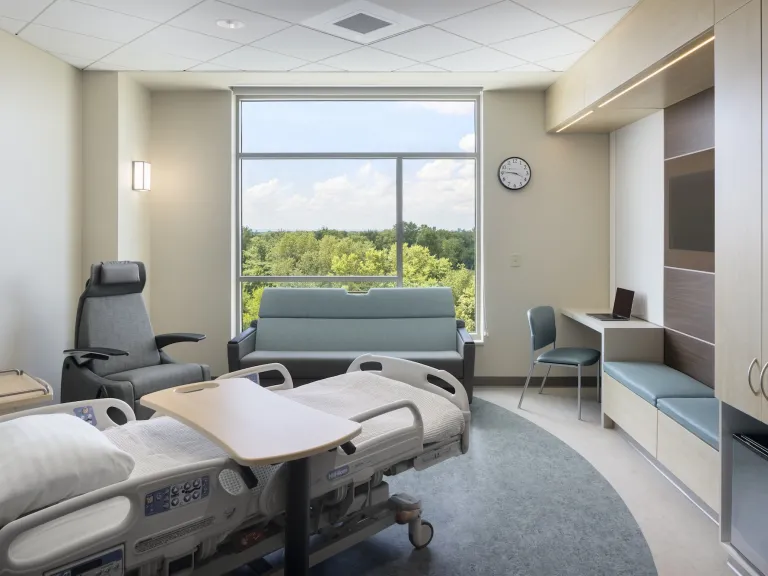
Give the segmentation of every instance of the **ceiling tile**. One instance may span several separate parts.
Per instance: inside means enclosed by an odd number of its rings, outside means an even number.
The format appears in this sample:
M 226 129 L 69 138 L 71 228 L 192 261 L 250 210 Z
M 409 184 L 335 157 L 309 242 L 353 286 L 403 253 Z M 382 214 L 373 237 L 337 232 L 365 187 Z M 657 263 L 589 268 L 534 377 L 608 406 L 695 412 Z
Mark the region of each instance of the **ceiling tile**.
M 588 18 L 616 10 L 633 6 L 639 0 L 522 0 L 514 0 L 519 4 L 525 6 L 538 13 L 559 23 L 564 24 Z
M 254 43 L 253 46 L 312 62 L 325 59 L 338 54 L 359 48 L 359 44 L 300 26 L 293 26 Z
M 0 0 L 0 16 L 16 19 L 28 22 L 32 20 L 51 4 L 53 0 Z
M 504 70 L 505 72 L 509 71 L 510 72 L 551 72 L 551 70 L 547 68 L 534 64 L 527 63 Z
M 425 62 L 465 51 L 480 47 L 477 43 L 433 27 L 427 26 L 375 43 L 373 47 L 421 62 Z
M 358 49 L 335 56 L 326 60 L 323 63 L 348 71 L 363 72 L 377 72 L 392 71 L 397 69 L 406 67 L 415 63 L 414 61 L 392 54 L 384 52 L 368 47 L 363 47 Z
M 337 6 L 343 3 L 343 0 L 225 0 L 226 2 L 246 9 L 251 10 L 280 19 L 295 23 L 299 23 L 304 20 L 313 17 Z
M 239 44 L 210 36 L 165 25 L 157 28 L 136 40 L 131 45 L 146 52 L 161 52 L 199 61 L 206 61 L 239 47 Z
M 441 22 L 435 26 L 482 44 L 489 44 L 547 29 L 557 24 L 518 5 L 508 2 L 502 2 Z
M 564 71 L 571 67 L 585 52 L 578 52 L 573 54 L 542 60 L 536 63 L 553 71 Z
M 84 3 L 112 10 L 120 13 L 139 17 L 154 21 L 154 22 L 163 23 L 178 15 L 201 1 L 199 0 L 77 0 Z
M 25 21 L 0 16 L 0 30 L 4 30 L 12 34 L 17 34 L 26 23 Z
M 302 60 L 256 48 L 249 46 L 245 46 L 228 53 L 214 60 L 213 63 L 241 70 L 256 71 L 287 71 L 296 68 L 305 64 L 306 62 Z
M 55 57 L 68 63 L 77 68 L 82 69 L 86 68 L 89 65 L 95 61 L 89 58 L 79 58 L 71 56 L 64 54 L 54 53 L 50 53 Z
M 424 23 L 403 14 L 388 9 L 367 0 L 350 0 L 330 10 L 303 21 L 301 25 L 364 45 L 370 45 L 376 42 L 417 28 L 424 25 Z M 353 25 L 357 20 L 357 26 Z
M 609 31 L 630 11 L 626 8 L 598 16 L 570 23 L 568 27 L 596 41 L 600 39 Z
M 315 63 L 311 63 L 292 70 L 292 72 L 340 72 L 341 70 L 323 64 Z
M 119 43 L 104 40 L 34 24 L 30 24 L 18 35 L 28 42 L 44 50 L 68 55 L 72 57 L 98 59 L 120 47 Z
M 172 20 L 168 23 L 176 27 L 203 33 L 243 44 L 247 44 L 290 26 L 288 23 L 225 3 L 213 0 L 208 0 Z M 244 23 L 244 27 L 237 29 L 231 29 L 223 28 L 217 25 L 218 20 L 235 20 Z
M 155 50 L 148 50 L 134 44 L 131 44 L 121 48 L 108 56 L 102 59 L 102 62 L 108 64 L 115 64 L 133 70 L 164 71 L 178 71 L 185 70 L 201 63 L 196 60 L 166 53 Z
M 397 70 L 399 72 L 446 72 L 446 70 L 429 64 L 420 63 Z
M 483 47 L 471 51 L 451 56 L 433 61 L 432 64 L 454 72 L 491 72 L 498 71 L 525 63 L 519 59 L 512 56 L 487 47 Z
M 417 2 L 413 0 L 374 0 L 377 4 L 430 24 L 466 13 L 498 2 L 500 0 L 453 0 L 425 1 Z
M 593 46 L 594 42 L 575 32 L 563 27 L 555 28 L 494 44 L 494 48 L 527 61 L 533 62 L 586 50 Z
M 209 72 L 224 71 L 228 72 L 237 71 L 237 70 L 233 68 L 211 63 L 201 63 L 189 69 L 188 71 L 200 72 L 203 71 Z
M 109 64 L 102 61 L 98 61 L 88 66 L 87 71 L 116 71 L 129 70 L 126 67 L 115 64 Z
M 130 16 L 69 0 L 58 0 L 46 10 L 36 19 L 34 23 L 93 37 L 123 43 L 129 42 L 157 26 L 154 22 Z

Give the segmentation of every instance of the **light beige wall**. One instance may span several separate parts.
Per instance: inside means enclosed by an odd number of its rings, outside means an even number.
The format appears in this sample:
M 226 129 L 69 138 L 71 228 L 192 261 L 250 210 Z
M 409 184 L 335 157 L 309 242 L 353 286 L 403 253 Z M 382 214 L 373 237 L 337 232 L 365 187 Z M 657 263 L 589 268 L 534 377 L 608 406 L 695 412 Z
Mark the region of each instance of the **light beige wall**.
M 124 74 L 119 74 L 117 95 L 118 99 L 118 146 L 117 169 L 117 259 L 122 260 L 136 260 L 144 262 L 147 268 L 147 274 L 151 278 L 152 271 L 151 262 L 150 197 L 152 192 L 133 191 L 132 165 L 133 161 L 150 161 L 150 136 L 151 100 L 149 91 Z M 147 283 L 143 294 L 146 304 L 150 306 L 151 283 Z
M 663 326 L 664 317 L 664 111 L 659 112 L 614 132 L 613 136 L 615 143 L 612 160 L 614 164 L 615 180 L 612 195 L 614 219 L 614 230 L 612 241 L 615 252 L 615 261 L 613 271 L 615 285 L 636 291 L 633 314 Z
M 156 92 L 152 94 L 151 156 L 153 165 L 153 182 L 150 196 L 151 216 L 151 250 L 152 274 L 149 280 L 152 292 L 151 313 L 155 332 L 185 331 L 207 333 L 207 340 L 196 344 L 177 344 L 167 351 L 179 360 L 209 363 L 214 376 L 227 372 L 226 344 L 231 336 L 233 317 L 233 273 L 231 244 L 233 239 L 232 196 L 233 150 L 232 93 L 227 91 L 183 92 Z
M 480 376 L 524 376 L 528 373 L 530 341 L 525 311 L 537 305 L 599 309 L 609 304 L 609 135 L 551 135 L 544 132 L 545 101 L 543 93 L 505 92 L 488 91 L 483 96 L 484 270 L 488 336 L 484 345 L 477 350 L 476 374 Z M 513 154 L 530 161 L 533 179 L 522 192 L 509 192 L 498 183 L 497 173 L 499 163 Z M 574 344 L 598 346 L 599 342 L 594 334 L 567 319 L 560 319 L 559 345 Z M 522 267 L 510 268 L 510 256 L 513 252 L 521 254 Z M 574 375 L 572 371 L 560 374 Z
M 81 71 L 0 30 L 0 173 L 3 179 L 0 200 L 0 368 L 20 368 L 49 382 L 58 392 L 63 350 L 72 345 L 76 304 L 82 287 L 81 266 L 82 174 Z
M 84 164 L 83 241 L 82 276 L 83 282 L 89 277 L 91 264 L 103 261 L 118 260 L 118 198 L 116 193 L 118 178 L 118 74 L 114 72 L 87 72 L 83 74 L 83 144 Z
M 549 131 L 582 112 L 623 84 L 706 31 L 715 24 L 714 0 L 641 0 L 630 14 L 626 17 L 547 90 L 547 115 L 546 126 Z M 729 4 L 739 0 L 717 0 L 719 4 Z

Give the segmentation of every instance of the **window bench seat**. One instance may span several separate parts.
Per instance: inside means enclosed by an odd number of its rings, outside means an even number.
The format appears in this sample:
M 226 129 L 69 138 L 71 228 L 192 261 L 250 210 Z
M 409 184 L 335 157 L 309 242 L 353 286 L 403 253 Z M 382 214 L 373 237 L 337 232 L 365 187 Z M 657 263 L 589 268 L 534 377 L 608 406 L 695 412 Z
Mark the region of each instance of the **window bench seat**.
M 714 396 L 714 391 L 704 384 L 663 364 L 647 362 L 605 362 L 604 367 L 603 390 L 603 426 L 611 428 L 615 422 L 634 440 L 716 513 L 719 513 L 720 496 L 719 433 L 719 402 Z

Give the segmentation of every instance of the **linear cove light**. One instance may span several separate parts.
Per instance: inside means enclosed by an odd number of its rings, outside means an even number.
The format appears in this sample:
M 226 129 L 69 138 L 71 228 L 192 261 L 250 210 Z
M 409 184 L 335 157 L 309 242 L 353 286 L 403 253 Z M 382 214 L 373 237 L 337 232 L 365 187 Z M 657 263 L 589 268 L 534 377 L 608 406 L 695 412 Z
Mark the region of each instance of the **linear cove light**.
M 703 42 L 699 44 L 655 71 L 634 84 L 598 106 L 601 108 L 607 105 L 650 79 L 684 59 L 715 40 L 714 35 Z
M 595 111 L 591 110 L 590 111 L 577 118 L 568 124 L 557 130 L 556 133 L 559 133 L 563 131 L 592 114 Z

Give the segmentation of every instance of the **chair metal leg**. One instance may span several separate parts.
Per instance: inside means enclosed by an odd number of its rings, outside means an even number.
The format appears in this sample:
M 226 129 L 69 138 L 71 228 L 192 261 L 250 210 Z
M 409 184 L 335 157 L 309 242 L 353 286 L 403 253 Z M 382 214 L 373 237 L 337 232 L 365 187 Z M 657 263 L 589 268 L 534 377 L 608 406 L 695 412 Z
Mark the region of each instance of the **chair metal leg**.
M 544 387 L 551 369 L 551 365 L 547 366 L 547 371 L 540 387 L 539 394 L 542 394 Z
M 535 365 L 535 361 L 531 365 L 521 396 L 521 397 L 518 404 L 518 409 L 520 409 L 523 401 L 524 396 L 530 382 Z
M 582 366 L 578 364 L 578 419 L 580 420 L 582 419 L 581 398 L 582 371 Z

